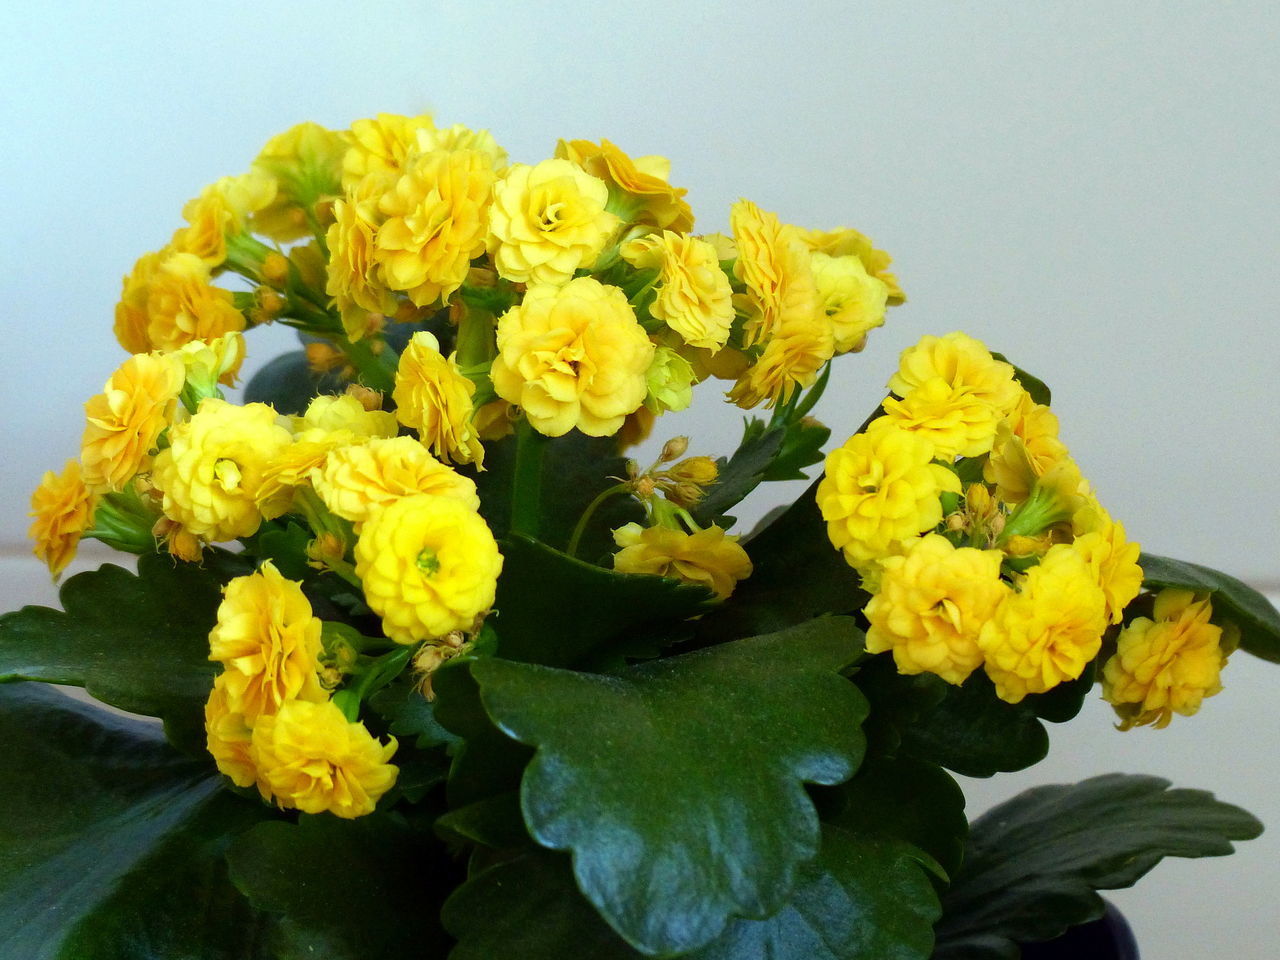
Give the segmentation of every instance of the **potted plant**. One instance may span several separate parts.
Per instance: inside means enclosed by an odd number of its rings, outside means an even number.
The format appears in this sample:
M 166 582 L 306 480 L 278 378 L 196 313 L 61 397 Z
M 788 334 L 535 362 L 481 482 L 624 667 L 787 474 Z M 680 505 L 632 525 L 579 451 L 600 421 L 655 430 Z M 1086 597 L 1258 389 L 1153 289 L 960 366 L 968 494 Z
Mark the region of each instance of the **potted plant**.
M 1262 827 L 1242 809 L 1153 777 L 1117 774 L 1030 790 L 969 824 L 953 773 L 982 776 L 1026 768 L 1046 755 L 1046 724 L 1070 721 L 1097 684 L 1126 729 L 1196 713 L 1233 650 L 1280 660 L 1280 613 L 1230 575 L 1141 552 L 1103 505 L 1062 442 L 1046 385 L 969 335 L 926 336 L 889 370 L 885 402 L 824 457 L 831 430 L 809 416 L 829 379 L 904 296 L 885 255 L 858 231 L 795 228 L 744 199 L 730 210 L 730 234 L 701 234 L 662 157 L 633 158 L 608 141 L 560 141 L 550 159 L 513 164 L 488 132 L 383 114 L 338 132 L 303 123 L 270 141 L 244 175 L 220 179 L 191 201 L 172 240 L 126 275 L 114 330 L 128 356 L 87 406 L 81 457 L 42 480 L 32 500 L 36 551 L 57 576 L 86 537 L 136 556 L 136 571 L 112 565 L 67 579 L 58 610 L 30 606 L 0 618 L 1 811 L 0 955 L 18 957 L 441 957 L 972 958 L 1042 956 L 1105 915 L 1097 891 L 1130 885 L 1165 856 L 1221 856 Z M 749 416 L 735 450 L 719 453 L 671 433 L 647 466 L 626 453 L 717 379 Z M 227 398 L 255 326 L 295 326 L 300 348 L 265 365 L 236 402 Z M 809 490 L 742 532 L 732 512 L 761 483 L 812 476 Z M 96 700 L 161 723 L 109 714 L 31 682 L 80 685 Z

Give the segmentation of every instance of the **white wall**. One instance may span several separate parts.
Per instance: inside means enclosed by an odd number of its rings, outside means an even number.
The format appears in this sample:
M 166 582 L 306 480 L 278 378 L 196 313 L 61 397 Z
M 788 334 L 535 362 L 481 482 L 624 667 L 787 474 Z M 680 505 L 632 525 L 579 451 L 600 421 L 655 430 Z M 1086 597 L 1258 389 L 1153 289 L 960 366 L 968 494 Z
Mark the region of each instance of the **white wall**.
M 22 553 L 27 498 L 40 473 L 77 453 L 83 403 L 123 357 L 109 331 L 120 278 L 137 255 L 166 241 L 184 200 L 213 178 L 242 170 L 268 136 L 304 118 L 338 127 L 375 112 L 435 109 L 442 121 L 490 127 L 517 160 L 537 162 L 561 136 L 613 139 L 633 153 L 666 153 L 705 230 L 725 228 L 729 203 L 743 195 L 801 225 L 857 225 L 892 253 L 910 298 L 860 356 L 847 359 L 819 412 L 842 440 L 878 399 L 899 351 L 923 334 L 964 328 L 1051 382 L 1065 437 L 1112 512 L 1152 551 L 1211 563 L 1265 587 L 1280 586 L 1276 360 L 1280 352 L 1277 191 L 1280 14 L 1266 2 L 857 3 L 652 0 L 648 3 L 76 3 L 51 1 L 7 11 L 0 35 L 0 170 L 6 227 L 0 234 L 1 552 Z M 1268 807 L 1280 829 L 1270 786 L 1279 771 L 1272 672 L 1243 662 L 1226 692 L 1180 732 L 1112 734 L 1101 711 L 1079 722 L 1066 767 L 1042 766 L 1029 776 L 1052 780 L 1110 767 L 1152 771 Z M 1276 893 L 1278 846 L 1265 838 L 1270 859 L 1188 867 L 1189 885 L 1159 904 L 1172 944 L 1150 956 L 1197 957 L 1190 934 L 1213 923 L 1221 954 L 1272 957 L 1254 928 L 1275 923 L 1268 898 L 1242 904 L 1226 886 Z M 740 415 L 705 396 L 710 413 L 672 423 L 711 452 L 728 452 Z M 288 330 L 254 333 L 259 361 L 289 343 Z M 776 487 L 753 498 L 755 515 L 785 494 Z

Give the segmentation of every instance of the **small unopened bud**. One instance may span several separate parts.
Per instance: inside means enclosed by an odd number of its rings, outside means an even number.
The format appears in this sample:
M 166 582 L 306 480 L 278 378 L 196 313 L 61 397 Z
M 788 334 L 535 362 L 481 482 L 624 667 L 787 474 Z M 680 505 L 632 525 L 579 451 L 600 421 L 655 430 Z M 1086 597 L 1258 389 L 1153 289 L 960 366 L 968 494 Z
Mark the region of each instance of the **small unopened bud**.
M 347 385 L 346 394 L 355 397 L 364 409 L 371 412 L 382 410 L 383 395 L 378 391 L 357 383 Z
M 1005 552 L 1011 556 L 1024 556 L 1041 553 L 1047 548 L 1047 544 L 1043 538 L 1014 535 L 1004 545 Z
M 667 463 L 678 459 L 687 451 L 689 444 L 689 437 L 679 436 L 666 441 L 658 458 L 660 463 Z
M 262 314 L 272 317 L 278 316 L 286 309 L 287 301 L 277 292 L 267 287 L 259 287 L 257 293 L 258 308 Z
M 444 663 L 458 655 L 461 645 L 455 646 L 445 643 L 429 643 L 420 648 L 414 657 L 412 665 L 415 672 L 418 676 L 418 689 L 428 701 L 434 700 L 435 695 L 432 686 L 433 675 Z
M 625 469 L 628 480 L 635 481 L 639 475 L 639 468 L 635 461 L 627 459 Z
M 646 475 L 639 478 L 633 482 L 633 491 L 635 496 L 642 500 L 647 500 L 653 497 L 656 487 L 656 482 L 653 478 Z
M 315 563 L 322 566 L 337 561 L 344 559 L 346 546 L 340 538 L 332 533 L 324 533 L 311 541 L 306 548 L 306 553 L 309 559 Z
M 332 345 L 324 342 L 313 341 L 306 344 L 305 349 L 306 356 L 310 370 L 314 373 L 321 374 L 329 372 L 342 365 L 345 361 L 345 355 Z
M 686 459 L 668 469 L 667 475 L 678 482 L 694 484 L 705 487 L 715 482 L 718 476 L 718 468 L 716 463 L 712 458 L 705 456 L 694 456 Z
M 262 277 L 269 283 L 276 286 L 281 286 L 288 277 L 289 267 L 287 258 L 279 252 L 273 251 L 264 257 L 262 267 Z
M 958 532 L 966 530 L 968 523 L 967 519 L 963 513 L 958 512 L 950 514 L 946 519 L 945 524 L 946 530 L 953 532 Z
M 667 497 L 670 501 L 680 507 L 688 509 L 694 506 L 702 499 L 704 492 L 702 487 L 693 483 L 682 482 L 666 488 Z

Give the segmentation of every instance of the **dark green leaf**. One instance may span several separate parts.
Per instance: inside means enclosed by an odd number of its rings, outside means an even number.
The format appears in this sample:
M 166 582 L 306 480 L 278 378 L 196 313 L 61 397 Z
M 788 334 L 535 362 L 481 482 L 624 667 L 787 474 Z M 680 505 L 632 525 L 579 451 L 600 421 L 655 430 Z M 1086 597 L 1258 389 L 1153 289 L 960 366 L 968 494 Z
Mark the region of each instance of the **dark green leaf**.
M 804 418 L 787 426 L 782 445 L 777 455 L 763 475 L 764 481 L 780 481 L 806 479 L 804 469 L 823 460 L 822 447 L 831 436 L 830 429 L 814 419 Z
M 209 660 L 208 634 L 215 621 L 223 583 L 238 569 L 232 561 L 213 558 L 204 567 L 153 554 L 140 557 L 137 576 L 113 564 L 69 578 L 59 593 L 65 612 L 43 607 L 27 607 L 0 617 L 0 680 L 35 680 L 83 686 L 93 697 L 132 713 L 161 717 L 183 729 L 202 728 L 203 706 L 211 688 L 214 666 Z
M 827 820 L 831 823 L 857 833 L 872 833 L 907 842 L 932 856 L 949 877 L 959 870 L 968 832 L 964 795 L 954 780 L 938 766 L 909 758 L 875 758 L 866 760 L 853 779 L 838 789 L 844 796 L 844 810 Z
M 1262 594 L 1230 575 L 1196 564 L 1143 553 L 1139 561 L 1144 574 L 1144 586 L 1151 588 L 1173 587 L 1211 592 L 1215 620 L 1223 619 L 1235 622 L 1241 631 L 1241 648 L 1265 660 L 1280 662 L 1280 613 Z
M 529 845 L 530 839 L 522 817 L 518 792 L 514 790 L 487 798 L 449 812 L 440 817 L 435 824 L 437 832 L 444 837 L 470 841 L 496 848 L 505 848 Z
M 904 732 L 939 705 L 947 695 L 948 685 L 937 676 L 930 674 L 904 675 L 899 673 L 891 654 L 864 657 L 852 678 L 869 701 L 871 708 L 864 730 L 868 738 L 869 751 L 877 755 L 896 755 L 901 748 Z
M 765 479 L 765 474 L 781 448 L 786 431 L 781 425 L 763 428 L 759 420 L 748 420 L 743 440 L 730 459 L 720 458 L 717 462 L 719 471 L 716 482 L 707 488 L 706 496 L 690 511 L 696 521 L 704 526 L 715 522 L 742 500 Z
M 992 683 L 983 672 L 974 673 L 961 687 L 948 686 L 943 700 L 934 708 L 924 713 L 903 732 L 901 750 L 905 754 L 938 764 L 964 776 L 989 777 L 996 773 L 1020 770 L 1039 762 L 1048 752 L 1048 736 L 1031 703 L 1010 704 L 996 697 Z
M 435 716 L 442 725 L 462 741 L 452 745 L 453 760 L 449 776 L 447 795 L 450 807 L 459 808 L 505 793 L 517 791 L 525 768 L 532 755 L 530 748 L 509 738 L 495 727 L 480 702 L 478 686 L 469 669 L 471 658 L 456 658 L 443 665 L 433 676 L 433 686 L 437 698 L 434 704 Z
M 511 537 L 503 542 L 504 569 L 498 587 L 493 624 L 503 658 L 557 666 L 576 665 L 589 656 L 608 652 L 610 643 L 623 635 L 655 637 L 655 651 L 674 638 L 665 627 L 707 612 L 714 597 L 704 588 L 658 577 L 613 572 L 574 559 L 543 544 L 520 537 Z
M 767 920 L 731 920 L 723 934 L 709 945 L 684 956 L 690 960 L 864 960 L 920 960 L 928 956 L 933 943 L 932 924 L 939 914 L 938 900 L 927 875 L 929 859 L 903 843 L 856 835 L 836 827 L 823 827 L 819 856 L 801 868 L 793 898 Z M 629 960 L 642 956 L 605 924 L 575 886 L 567 858 L 546 851 L 533 851 L 479 873 L 447 900 L 442 919 L 460 941 L 449 960 L 560 960 L 568 955 L 589 960 Z
M 754 566 L 751 576 L 739 583 L 732 597 L 720 608 L 704 618 L 699 634 L 702 639 L 716 641 L 778 630 L 826 614 L 845 614 L 860 610 L 870 598 L 859 587 L 859 577 L 830 542 L 814 497 L 814 485 L 760 533 L 744 544 Z
M 0 956 L 33 960 L 222 960 L 264 957 L 256 948 L 262 922 L 227 881 L 221 854 L 231 835 L 266 815 L 265 808 L 225 793 L 207 766 L 184 759 L 164 743 L 157 725 L 120 718 L 33 684 L 0 685 L 0 783 L 0 940 Z
M 1084 701 L 1092 689 L 1096 676 L 1096 662 L 1091 662 L 1077 679 L 1061 683 L 1044 693 L 1028 695 L 1025 702 L 1029 704 L 1039 718 L 1054 723 L 1065 723 L 1075 718 L 1083 707 Z
M 334 374 L 318 375 L 312 372 L 304 351 L 292 351 L 276 357 L 259 370 L 244 388 L 244 402 L 261 402 L 270 404 L 281 414 L 302 415 L 313 398 L 320 394 L 341 394 L 346 384 Z
M 929 875 L 936 867 L 928 857 L 906 843 L 882 837 L 856 834 L 834 826 L 823 826 L 820 855 L 802 868 L 792 900 L 769 919 L 734 921 L 716 942 L 687 956 L 692 960 L 745 960 L 749 958 L 775 958 L 779 960 L 923 960 L 930 957 L 934 941 L 932 925 L 942 912 Z
M 1200 790 L 1168 789 L 1170 782 L 1156 777 L 1110 774 L 1074 784 L 1037 787 L 993 809 L 973 824 L 965 863 L 943 900 L 944 916 L 938 927 L 938 958 L 1016 958 L 1016 943 L 1051 939 L 1071 926 L 1099 917 L 1105 906 L 1094 890 L 1129 887 L 1166 856 L 1194 857 L 1227 855 L 1233 851 L 1232 842 L 1256 837 L 1263 828 L 1251 815 Z
M 445 727 L 436 719 L 434 705 L 424 697 L 412 677 L 402 676 L 375 694 L 370 701 L 371 707 L 388 722 L 388 728 L 391 733 L 400 738 L 414 737 L 417 748 L 423 749 L 455 743 L 460 738 Z
M 448 960 L 564 960 L 569 956 L 581 960 L 632 960 L 643 956 L 621 939 L 600 917 L 576 888 L 567 856 L 536 850 L 481 871 L 456 890 L 445 903 L 441 916 L 445 926 L 459 941 Z
M 557 548 L 565 548 L 576 524 L 589 503 L 601 492 L 626 477 L 626 460 L 617 455 L 615 438 L 590 438 L 575 430 L 544 445 L 541 471 L 542 497 L 538 514 L 538 539 Z M 476 482 L 481 502 L 481 512 L 496 537 L 503 540 L 508 534 L 512 510 L 511 495 L 515 463 L 516 437 L 510 437 L 486 445 L 485 470 L 469 474 Z M 593 562 L 606 557 L 616 549 L 611 531 L 629 522 L 643 520 L 643 511 L 633 498 L 623 496 L 608 498 L 596 512 L 581 541 L 576 555 Z
M 313 538 L 308 529 L 295 522 L 278 522 L 263 531 L 256 539 L 256 551 L 265 559 L 270 559 L 284 577 L 300 581 L 314 576 L 316 572 L 309 564 L 307 547 Z
M 545 847 L 573 850 L 576 879 L 588 898 L 623 937 L 644 952 L 669 953 L 699 948 L 718 936 L 730 916 L 765 917 L 778 910 L 794 887 L 799 867 L 818 853 L 818 819 L 802 783 L 836 784 L 853 775 L 865 746 L 859 726 L 866 713 L 865 699 L 838 672 L 860 654 L 863 637 L 851 620 L 831 617 L 776 634 L 751 638 L 633 667 L 617 676 L 590 675 L 491 658 L 471 663 L 487 713 L 508 735 L 539 749 L 524 776 L 521 795 L 525 821 L 535 839 Z
M 1027 392 L 1035 403 L 1047 406 L 1051 404 L 1051 392 L 1049 387 L 1041 380 L 1028 372 L 1013 364 L 1002 354 L 993 352 L 992 357 L 999 361 L 1010 363 L 1014 370 L 1014 378 Z
M 398 817 L 377 813 L 354 820 L 341 820 L 333 817 L 301 815 L 297 824 L 274 822 L 260 824 L 236 839 L 227 855 L 232 880 L 259 910 L 285 916 L 290 937 L 295 943 L 324 945 L 324 960 L 397 960 L 445 956 L 447 939 L 437 922 L 438 908 L 449 888 L 460 880 L 459 871 L 449 860 L 439 842 L 430 834 L 415 830 Z

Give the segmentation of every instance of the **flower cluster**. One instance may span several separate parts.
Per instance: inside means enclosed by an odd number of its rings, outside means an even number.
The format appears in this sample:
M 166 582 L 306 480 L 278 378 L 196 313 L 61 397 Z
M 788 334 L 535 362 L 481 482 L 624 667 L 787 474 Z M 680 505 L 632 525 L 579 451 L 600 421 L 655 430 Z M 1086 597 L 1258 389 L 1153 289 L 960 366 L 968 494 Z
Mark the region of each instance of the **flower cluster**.
M 353 817 L 370 813 L 397 781 L 390 721 L 362 708 L 406 670 L 427 697 L 440 665 L 502 636 L 499 534 L 537 538 L 539 510 L 573 500 L 574 515 L 540 545 L 577 573 L 585 562 L 613 568 L 590 575 L 632 589 L 631 577 L 660 577 L 700 587 L 677 591 L 697 604 L 728 604 L 756 566 L 725 512 L 761 480 L 801 477 L 830 433 L 808 415 L 828 381 L 834 356 L 857 351 L 903 295 L 884 252 L 855 230 L 813 231 L 789 224 L 744 198 L 727 210 L 728 234 L 694 232 L 694 216 L 664 157 L 630 156 L 610 141 L 560 140 L 550 158 L 515 164 L 487 131 L 437 126 L 430 116 L 377 115 L 339 132 L 304 123 L 270 140 L 245 174 L 216 181 L 188 203 L 168 244 L 140 258 L 124 279 L 114 332 L 129 355 L 86 406 L 80 457 L 41 482 L 32 500 L 36 551 L 57 577 L 87 536 L 129 552 L 251 570 L 227 583 L 210 639 L 210 658 L 221 665 L 206 704 L 207 745 L 223 774 L 283 808 Z M 956 685 L 982 668 L 1002 698 L 1015 702 L 1076 678 L 1106 651 L 1102 688 L 1127 725 L 1164 722 L 1214 692 L 1230 638 L 1212 621 L 1208 598 L 1187 593 L 1142 597 L 1138 549 L 1100 505 L 1059 438 L 1056 416 L 1021 385 L 1017 370 L 960 333 L 926 338 L 904 354 L 879 417 L 829 455 L 816 496 L 831 540 L 864 579 L 868 651 L 891 653 L 903 673 L 931 672 Z M 695 386 L 724 380 L 729 402 L 770 408 L 769 421 L 752 418 L 733 461 L 689 454 L 687 437 L 672 438 L 647 470 L 614 457 L 652 431 L 660 416 L 689 407 Z M 272 321 L 297 328 L 305 343 L 290 374 L 311 392 L 251 388 L 245 403 L 229 398 L 245 357 L 245 331 Z M 562 436 L 567 458 L 618 465 L 562 484 L 541 452 Z
M 828 456 L 817 499 L 832 542 L 860 574 L 871 598 L 866 607 L 868 652 L 891 652 L 902 674 L 931 673 L 958 685 L 980 668 L 992 679 L 998 696 L 1012 703 L 1080 677 L 1111 639 L 1117 650 L 1104 665 L 1104 692 L 1128 724 L 1168 720 L 1170 709 L 1193 713 L 1202 697 L 1217 691 L 1219 647 L 1205 597 L 1192 615 L 1185 601 L 1157 600 L 1157 623 L 1139 617 L 1114 637 L 1143 584 L 1138 547 L 1105 511 L 1059 437 L 1057 417 L 1020 384 L 1015 368 L 963 333 L 926 338 L 903 353 L 880 416 Z

